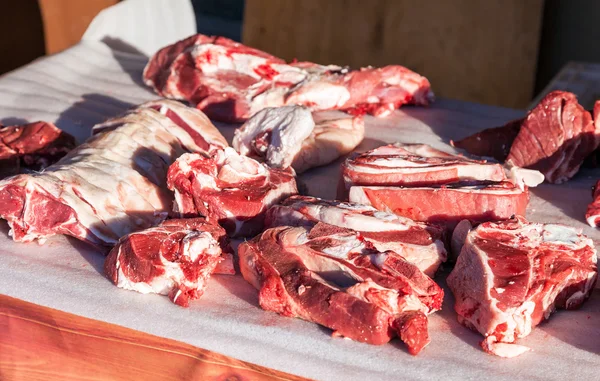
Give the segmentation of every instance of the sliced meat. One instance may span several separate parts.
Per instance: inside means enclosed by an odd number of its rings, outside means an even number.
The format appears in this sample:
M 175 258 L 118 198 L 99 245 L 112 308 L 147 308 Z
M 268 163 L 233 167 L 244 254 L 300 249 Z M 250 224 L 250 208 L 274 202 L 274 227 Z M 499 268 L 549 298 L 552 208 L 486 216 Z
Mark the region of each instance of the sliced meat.
M 166 295 L 176 304 L 187 308 L 192 300 L 200 298 L 204 292 L 209 278 L 223 258 L 221 244 L 226 233 L 221 227 L 208 223 L 202 218 L 186 219 L 170 220 L 155 227 L 130 234 L 120 239 L 116 246 L 111 250 L 105 262 L 104 271 L 108 278 L 118 287 L 143 293 L 154 293 Z
M 538 170 L 544 174 L 546 181 L 558 184 L 567 181 L 577 173 L 585 158 L 597 149 L 600 143 L 600 122 L 594 122 L 591 115 L 578 103 L 575 95 L 569 92 L 553 91 L 546 96 L 525 118 L 511 122 L 504 127 L 487 130 L 453 144 L 475 154 L 485 156 L 493 156 L 499 159 L 504 159 L 516 166 Z M 595 114 L 600 108 L 600 102 L 595 107 Z
M 303 105 L 314 111 L 336 109 L 351 111 L 356 114 L 370 113 L 377 116 L 385 116 L 403 104 L 426 105 L 433 101 L 433 94 L 427 79 L 401 66 L 396 65 L 379 68 L 365 68 L 353 71 L 334 65 L 324 66 L 306 62 L 286 64 L 283 60 L 225 38 L 196 35 L 161 49 L 150 60 L 144 71 L 144 82 L 163 97 L 191 101 L 213 119 L 229 122 L 245 121 L 259 111 L 267 107 L 277 107 L 287 105 Z
M 182 217 L 206 216 L 209 221 L 221 224 L 227 231 L 230 236 L 253 236 L 262 230 L 265 211 L 272 205 L 289 196 L 298 193 L 293 170 L 272 168 L 249 157 L 240 155 L 230 147 L 223 150 L 217 150 L 210 156 L 199 154 L 184 154 L 170 167 L 167 177 L 168 187 L 175 192 L 175 211 Z
M 321 222 L 358 231 L 364 239 L 372 243 L 376 249 L 383 252 L 390 251 L 399 255 L 416 266 L 427 275 L 433 276 L 441 264 L 446 261 L 447 253 L 444 247 L 444 228 L 434 225 L 428 225 L 389 213 L 383 212 L 369 206 L 359 204 L 325 200 L 306 196 L 292 196 L 281 203 L 270 208 L 267 213 L 265 221 L 265 227 L 286 226 L 305 226 L 309 227 Z
M 0 216 L 8 221 L 11 228 L 10 233 L 15 241 L 27 242 L 35 240 L 42 242 L 48 237 L 58 234 L 66 234 L 101 247 L 111 247 L 124 235 L 156 225 L 166 218 L 171 209 L 172 197 L 166 186 L 166 175 L 169 165 L 182 154 L 190 151 L 207 153 L 211 151 L 214 126 L 206 119 L 199 125 L 191 124 L 183 127 L 173 121 L 179 114 L 168 116 L 153 109 L 162 102 L 152 102 L 147 105 L 142 105 L 116 121 L 106 123 L 100 132 L 72 151 L 57 163 L 38 173 L 16 176 L 0 182 Z M 210 131 L 207 140 L 203 138 L 205 131 Z M 198 111 L 191 109 L 191 113 L 202 114 Z
M 362 117 L 344 117 L 336 119 L 325 119 L 316 113 L 312 115 L 308 108 L 300 106 L 285 106 L 274 108 L 267 108 L 257 113 L 235 132 L 233 140 L 233 146 L 240 154 L 252 157 L 264 162 L 273 168 L 286 168 L 292 166 L 297 173 L 301 173 L 313 167 L 325 165 L 354 150 L 362 141 L 364 137 L 364 122 Z
M 501 165 L 484 161 L 472 160 L 463 156 L 448 153 L 424 144 L 406 144 L 397 143 L 383 146 L 361 154 L 357 154 L 347 159 L 342 166 L 342 177 L 347 191 L 353 186 L 357 185 L 374 186 L 408 186 L 413 187 L 449 184 L 461 181 L 502 181 L 506 179 L 504 170 Z
M 59 129 L 53 124 L 47 122 L 40 121 L 22 125 L 4 126 L 0 126 L 0 178 L 2 178 L 20 173 L 24 170 L 31 170 L 38 171 L 43 169 L 56 162 L 74 148 L 76 144 L 74 137 Z
M 593 188 L 592 192 L 593 200 L 588 206 L 586 214 L 586 219 L 589 225 L 593 227 L 597 227 L 600 226 L 600 181 L 598 181 Z
M 372 344 L 385 344 L 396 332 L 409 346 L 409 352 L 416 355 L 430 340 L 425 326 L 421 324 L 428 314 L 440 309 L 444 293 L 433 281 L 414 266 L 400 257 L 379 251 L 362 239 L 360 233 L 323 223 L 317 223 L 313 228 L 299 227 L 280 227 L 269 229 L 252 240 L 242 243 L 239 248 L 240 268 L 245 279 L 259 290 L 259 302 L 262 308 L 290 317 L 297 317 L 318 323 L 334 330 L 334 334 Z
M 523 189 L 508 181 L 502 182 L 480 182 L 475 185 L 468 183 L 458 183 L 440 186 L 407 188 L 403 187 L 362 186 L 353 186 L 350 191 L 349 201 L 372 206 L 377 209 L 409 218 L 418 221 L 434 223 L 444 223 L 453 228 L 460 220 L 467 219 L 474 222 L 479 222 L 508 219 L 515 215 L 524 215 L 529 199 L 529 193 L 527 188 Z
M 560 225 L 529 223 L 522 216 L 514 219 L 497 223 L 487 222 L 468 233 L 455 267 L 446 280 L 456 300 L 455 308 L 459 322 L 485 336 L 482 346 L 485 351 L 504 357 L 513 357 L 527 351 L 527 347 L 515 344 L 517 339 L 527 336 L 531 330 L 558 308 L 573 309 L 579 307 L 591 293 L 597 278 L 597 257 L 593 241 L 581 234 L 580 230 Z

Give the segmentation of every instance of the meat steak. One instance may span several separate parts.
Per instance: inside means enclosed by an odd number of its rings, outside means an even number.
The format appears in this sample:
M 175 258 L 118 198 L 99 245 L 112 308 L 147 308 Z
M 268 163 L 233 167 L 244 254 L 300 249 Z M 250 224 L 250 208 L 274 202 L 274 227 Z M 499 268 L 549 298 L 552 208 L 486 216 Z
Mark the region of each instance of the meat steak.
M 504 357 L 514 357 L 530 349 L 514 343 L 517 339 L 527 336 L 535 326 L 545 319 L 557 308 L 573 309 L 579 307 L 590 294 L 597 279 L 597 257 L 593 241 L 581 234 L 580 230 L 560 225 L 531 223 L 520 217 L 506 221 L 495 223 L 490 222 L 484 223 L 468 233 L 455 267 L 446 280 L 456 300 L 455 308 L 459 322 L 485 336 L 482 346 L 485 351 Z
M 111 247 L 124 235 L 156 225 L 166 218 L 172 207 L 172 196 L 166 187 L 166 176 L 169 165 L 184 152 L 210 152 L 227 144 L 223 138 L 211 140 L 219 132 L 198 110 L 188 109 L 190 113 L 198 115 L 199 124 L 180 124 L 184 117 L 175 109 L 180 106 L 173 101 L 159 101 L 141 105 L 124 116 L 104 124 L 98 133 L 41 173 L 19 175 L 0 182 L 0 216 L 8 221 L 13 239 L 20 242 L 40 241 L 57 234 L 66 234 L 101 247 Z
M 2 178 L 20 173 L 24 169 L 38 171 L 43 169 L 56 162 L 76 146 L 76 142 L 74 138 L 66 132 L 62 131 L 53 124 L 47 122 L 40 121 L 22 125 L 4 126 L 0 126 L 0 178 Z
M 154 293 L 166 295 L 176 304 L 187 308 L 191 300 L 200 298 L 203 294 L 210 276 L 223 259 L 222 243 L 229 249 L 224 230 L 220 226 L 208 223 L 204 218 L 168 220 L 157 226 L 122 237 L 109 254 L 104 265 L 104 271 L 108 278 L 118 287 L 143 293 Z
M 284 316 L 297 317 L 320 324 L 334 330 L 334 334 L 370 344 L 385 344 L 396 334 L 406 343 L 411 354 L 416 354 L 429 343 L 426 315 L 440 309 L 443 297 L 442 289 L 412 264 L 393 252 L 381 252 L 376 249 L 357 232 L 323 223 L 318 223 L 313 227 L 278 227 L 267 230 L 252 240 L 239 245 L 240 269 L 245 279 L 259 290 L 259 304 L 263 309 L 276 312 Z
M 397 143 L 380 147 L 347 159 L 342 167 L 342 179 L 339 194 L 353 202 L 372 206 L 377 209 L 424 222 L 445 223 L 452 227 L 462 220 L 467 219 L 477 222 L 500 219 L 506 219 L 516 214 L 524 214 L 529 198 L 527 183 L 537 183 L 530 179 L 530 173 L 516 167 L 506 171 L 500 164 L 470 159 L 463 156 L 447 153 L 422 144 L 403 144 Z M 506 172 L 512 177 L 508 178 Z
M 596 103 L 594 110 L 595 123 L 590 114 L 578 103 L 575 94 L 562 91 L 552 91 L 524 118 L 510 122 L 506 126 L 487 130 L 453 143 L 455 147 L 464 149 L 471 153 L 482 156 L 492 156 L 499 160 L 505 160 L 515 166 L 538 170 L 544 174 L 546 181 L 558 184 L 567 181 L 577 173 L 585 158 L 597 149 L 600 143 L 600 121 L 596 116 L 600 111 L 600 102 Z
M 261 110 L 235 131 L 232 145 L 240 154 L 247 155 L 262 161 L 274 168 L 286 168 L 292 166 L 297 173 L 301 173 L 313 167 L 325 165 L 354 150 L 362 141 L 364 137 L 364 121 L 362 116 L 326 119 L 316 113 L 312 114 L 308 108 L 301 106 L 284 106 L 275 108 L 268 108 Z
M 396 65 L 379 68 L 365 68 L 353 71 L 334 65 L 324 66 L 306 62 L 286 62 L 259 50 L 248 47 L 223 37 L 215 37 L 198 34 L 161 49 L 150 60 L 144 71 L 143 77 L 146 84 L 163 97 L 190 101 L 213 119 L 229 122 L 244 121 L 263 108 L 297 104 L 309 107 L 313 111 L 334 109 L 347 110 L 356 113 L 369 113 L 379 116 L 387 115 L 403 104 L 427 105 L 434 99 L 427 79 L 404 67 Z
M 167 176 L 168 187 L 175 192 L 175 212 L 182 217 L 206 216 L 209 221 L 221 224 L 227 231 L 230 236 L 252 236 L 261 231 L 266 210 L 272 205 L 289 196 L 298 193 L 293 170 L 272 168 L 249 157 L 240 155 L 230 147 L 215 152 L 210 156 L 199 154 L 184 154 L 170 167 Z
M 384 252 L 393 251 L 412 263 L 428 276 L 433 276 L 441 264 L 446 261 L 447 253 L 444 244 L 444 228 L 439 226 L 421 223 L 399 216 L 380 211 L 369 206 L 358 204 L 327 200 L 306 196 L 291 196 L 280 204 L 272 207 L 268 210 L 265 220 L 265 227 L 288 226 L 305 226 L 309 227 L 321 222 L 358 231 L 365 240 L 371 242 L 377 250 Z

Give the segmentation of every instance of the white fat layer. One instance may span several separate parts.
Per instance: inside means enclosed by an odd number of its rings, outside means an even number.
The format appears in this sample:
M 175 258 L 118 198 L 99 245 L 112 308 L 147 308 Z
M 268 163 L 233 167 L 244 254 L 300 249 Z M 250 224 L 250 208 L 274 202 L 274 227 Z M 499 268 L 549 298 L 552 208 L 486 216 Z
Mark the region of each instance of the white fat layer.
M 271 166 L 279 168 L 285 168 L 290 166 L 294 158 L 300 150 L 303 142 L 313 132 L 315 125 L 311 112 L 307 108 L 299 106 L 283 106 L 285 107 L 267 108 L 259 112 L 250 119 L 241 127 L 234 132 L 233 147 L 244 156 L 252 153 L 256 137 L 265 133 L 271 133 L 270 143 L 266 152 L 266 162 Z
M 286 105 L 296 104 L 309 106 L 312 110 L 322 110 L 335 109 L 344 105 L 350 98 L 350 94 L 347 88 L 344 86 L 322 81 L 305 81 L 303 85 L 299 90 L 292 93 L 286 100 Z
M 523 168 L 515 166 L 512 163 L 508 162 L 505 165 L 505 170 L 507 178 L 509 179 L 523 190 L 525 186 L 530 187 L 536 187 L 544 181 L 544 175 L 540 172 L 536 170 L 528 169 Z
M 580 236 L 582 231 L 562 225 L 552 224 L 546 224 L 543 231 L 542 238 L 544 242 L 561 244 L 570 245 L 576 245 L 581 241 Z
M 343 259 L 347 259 L 350 253 L 361 252 L 365 247 L 364 243 L 358 239 L 355 235 L 345 236 L 334 235 L 335 239 L 340 243 L 337 245 L 328 247 L 322 250 L 322 252 L 328 255 L 338 258 Z

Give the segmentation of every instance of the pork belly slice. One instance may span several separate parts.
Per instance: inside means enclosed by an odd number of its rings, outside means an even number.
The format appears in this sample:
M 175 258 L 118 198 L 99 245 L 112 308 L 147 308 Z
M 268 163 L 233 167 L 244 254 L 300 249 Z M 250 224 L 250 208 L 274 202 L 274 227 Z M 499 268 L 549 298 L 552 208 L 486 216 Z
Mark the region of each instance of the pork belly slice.
M 288 105 L 304 105 L 313 111 L 334 109 L 351 111 L 356 114 L 370 113 L 377 116 L 385 116 L 404 104 L 428 105 L 434 98 L 429 82 L 426 78 L 401 66 L 393 65 L 380 68 L 365 68 L 353 71 L 334 65 L 325 66 L 307 62 L 297 62 L 289 63 L 259 50 L 248 47 L 223 37 L 215 37 L 198 34 L 163 48 L 152 57 L 146 67 L 143 76 L 145 83 L 160 95 L 169 98 L 190 101 L 207 114 L 211 119 L 229 122 L 243 122 L 265 107 L 278 107 Z
M 517 339 L 527 336 L 531 330 L 558 308 L 571 309 L 577 308 L 589 297 L 597 278 L 597 257 L 593 241 L 582 234 L 581 230 L 561 225 L 532 223 L 528 222 L 521 217 L 498 223 L 486 222 L 468 233 L 455 267 L 446 280 L 456 299 L 455 309 L 460 323 L 486 336 L 481 345 L 485 351 L 504 357 L 514 357 L 530 349 L 516 343 Z
M 393 251 L 417 267 L 428 276 L 434 276 L 441 263 L 446 261 L 447 253 L 444 244 L 444 227 L 416 222 L 407 218 L 381 211 L 369 206 L 360 204 L 326 200 L 307 196 L 291 196 L 280 204 L 272 207 L 268 210 L 265 220 L 265 227 L 286 226 L 305 226 L 309 227 L 321 222 L 358 231 L 365 240 L 371 242 L 379 252 Z
M 39 121 L 37 122 L 20 125 L 6 126 L 0 126 L 0 178 L 18 174 L 24 170 L 29 170 L 38 171 L 43 169 L 56 162 L 76 146 L 76 142 L 74 137 L 58 128 L 54 124 L 46 122 Z
M 328 164 L 341 156 L 349 153 L 361 143 L 364 137 L 364 121 L 362 116 L 327 119 L 316 113 L 312 114 L 308 108 L 301 106 L 284 106 L 275 108 L 266 108 L 256 114 L 243 125 L 235 131 L 232 145 L 240 154 L 252 157 L 265 163 L 274 168 L 286 168 L 292 166 L 297 173 L 301 173 L 311 168 Z
M 477 222 L 508 219 L 515 215 L 524 215 L 529 199 L 529 193 L 527 188 L 523 189 L 508 181 L 502 182 L 480 182 L 475 185 L 457 183 L 435 187 L 418 187 L 414 188 L 398 187 L 364 186 L 353 186 L 350 190 L 349 201 L 372 206 L 377 209 L 409 218 L 418 221 L 433 223 L 443 223 L 453 228 L 457 223 L 464 219 Z
M 292 170 L 271 168 L 249 157 L 240 155 L 231 148 L 214 152 L 211 157 L 200 154 L 184 154 L 170 168 L 167 176 L 169 189 L 175 191 L 175 212 L 182 217 L 206 216 L 209 221 L 221 224 L 230 236 L 253 236 L 262 230 L 266 209 L 283 199 L 297 193 L 295 178 Z
M 208 223 L 204 218 L 167 220 L 158 226 L 130 234 L 120 239 L 116 246 L 111 250 L 104 264 L 104 273 L 118 287 L 143 293 L 155 293 L 169 296 L 174 303 L 187 308 L 190 302 L 201 297 L 206 289 L 208 279 L 223 259 L 222 245 L 230 250 L 224 231 L 220 226 Z M 231 252 L 228 252 L 228 260 L 231 261 Z
M 347 192 L 353 185 L 376 186 L 408 186 L 413 187 L 439 185 L 454 183 L 460 181 L 502 181 L 506 179 L 505 171 L 500 164 L 492 163 L 482 160 L 473 160 L 466 157 L 445 152 L 424 144 L 408 144 L 396 143 L 379 147 L 361 154 L 357 154 L 347 159 L 342 166 L 342 178 Z
M 174 122 L 172 118 L 154 109 L 154 105 L 159 105 L 163 102 L 152 102 L 131 111 L 125 116 L 108 123 L 93 136 L 43 172 L 16 176 L 0 181 L 0 216 L 8 221 L 11 228 L 10 234 L 15 241 L 26 242 L 37 240 L 41 243 L 47 238 L 57 234 L 69 235 L 102 248 L 112 247 L 122 236 L 157 225 L 166 218 L 172 207 L 172 196 L 166 187 L 166 176 L 169 165 L 184 153 L 192 151 L 206 152 L 204 147 L 211 151 L 212 139 L 203 140 L 205 131 L 210 131 L 210 137 L 215 129 L 205 117 L 201 125 L 187 124 L 184 128 Z M 198 110 L 189 109 L 191 113 L 202 115 Z
M 418 354 L 429 342 L 426 315 L 441 309 L 443 290 L 416 267 L 395 253 L 379 251 L 357 232 L 323 223 L 318 223 L 313 227 L 278 227 L 269 229 L 250 241 L 242 243 L 238 249 L 241 272 L 245 279 L 259 290 L 259 304 L 263 309 L 276 312 L 284 316 L 297 317 L 320 324 L 334 330 L 334 335 L 372 344 L 384 344 L 397 334 L 406 343 L 411 354 Z
M 600 103 L 596 103 L 594 110 L 594 118 L 578 103 L 575 94 L 562 91 L 553 91 L 543 98 L 537 106 L 531 110 L 525 118 L 510 122 L 504 127 L 489 129 L 454 143 L 456 147 L 464 149 L 474 154 L 493 157 L 511 163 L 516 166 L 534 169 L 543 173 L 547 182 L 558 184 L 565 182 L 577 173 L 585 158 L 598 148 L 600 141 L 600 123 L 597 116 L 600 111 Z

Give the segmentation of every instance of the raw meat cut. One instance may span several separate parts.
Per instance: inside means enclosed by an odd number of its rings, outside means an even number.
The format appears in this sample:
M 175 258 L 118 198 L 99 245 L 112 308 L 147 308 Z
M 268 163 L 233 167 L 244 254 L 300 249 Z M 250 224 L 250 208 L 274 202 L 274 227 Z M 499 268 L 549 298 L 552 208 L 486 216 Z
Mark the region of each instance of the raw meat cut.
M 159 101 L 141 105 L 124 116 L 104 125 L 98 133 L 41 173 L 19 175 L 0 182 L 0 216 L 8 221 L 11 228 L 10 233 L 15 241 L 27 242 L 35 240 L 42 242 L 48 237 L 58 234 L 67 234 L 100 247 L 111 247 L 124 235 L 156 225 L 166 218 L 172 206 L 172 197 L 166 186 L 166 175 L 169 165 L 182 154 L 190 151 L 207 153 L 226 143 L 224 139 L 212 142 L 216 129 L 198 110 L 190 109 L 201 123 L 181 125 L 182 115 L 173 111 L 173 101 Z
M 398 143 L 380 147 L 347 159 L 342 168 L 342 182 L 339 193 L 343 198 L 347 198 L 352 202 L 373 206 L 377 209 L 424 222 L 446 223 L 450 227 L 454 227 L 460 220 L 467 219 L 477 222 L 509 218 L 516 214 L 524 214 L 529 198 L 528 185 L 537 185 L 536 172 L 526 171 L 520 168 L 505 168 L 498 164 L 475 160 L 444 152 L 423 144 L 403 144 Z
M 593 241 L 581 234 L 581 230 L 555 224 L 528 223 L 522 216 L 511 220 L 497 223 L 486 222 L 469 232 L 454 269 L 446 280 L 456 300 L 455 308 L 459 322 L 485 336 L 482 346 L 485 351 L 504 357 L 514 357 L 530 349 L 514 343 L 517 339 L 527 336 L 531 330 L 558 308 L 573 309 L 579 307 L 591 293 L 597 278 L 597 257 Z
M 405 342 L 411 354 L 417 354 L 429 341 L 426 315 L 440 309 L 443 298 L 443 290 L 413 265 L 391 251 L 383 252 L 377 250 L 356 231 L 318 222 L 314 227 L 278 227 L 267 230 L 252 240 L 239 245 L 240 269 L 245 279 L 259 290 L 259 304 L 263 309 L 276 312 L 284 316 L 297 317 L 323 325 L 334 330 L 334 335 L 372 344 L 385 344 L 396 334 Z
M 410 188 L 406 187 L 353 186 L 350 191 L 349 201 L 373 206 L 377 209 L 407 217 L 416 221 L 439 223 L 445 223 L 452 227 L 465 218 L 475 222 L 509 219 L 514 215 L 524 215 L 529 201 L 529 194 L 527 189 L 523 189 L 508 181 L 502 182 L 478 182 L 476 186 L 469 183 L 457 183 L 439 186 Z
M 600 111 L 600 101 L 594 106 L 594 118 L 578 103 L 575 95 L 569 92 L 553 91 L 546 96 L 525 118 L 510 122 L 506 126 L 487 130 L 453 143 L 454 146 L 481 156 L 492 156 L 499 160 L 505 160 L 513 165 L 538 170 L 544 174 L 546 181 L 558 184 L 567 181 L 577 173 L 585 158 L 597 149 L 600 143 L 600 121 L 596 117 Z
M 143 77 L 146 84 L 154 89 L 161 96 L 191 102 L 213 119 L 228 122 L 244 121 L 263 108 L 297 104 L 309 107 L 313 111 L 335 109 L 385 116 L 403 104 L 427 105 L 434 100 L 428 79 L 404 67 L 395 65 L 378 68 L 365 68 L 353 71 L 334 65 L 324 66 L 306 62 L 293 62 L 288 64 L 284 61 L 259 50 L 248 47 L 223 37 L 215 37 L 198 34 L 161 49 L 150 60 L 144 71 Z
M 441 264 L 446 261 L 447 253 L 444 244 L 444 227 L 419 223 L 410 219 L 387 213 L 365 205 L 325 200 L 307 196 L 291 196 L 280 204 L 272 207 L 268 210 L 265 220 L 265 227 L 288 226 L 312 226 L 321 222 L 358 231 L 365 240 L 371 242 L 377 250 L 384 252 L 389 251 L 395 252 L 416 266 L 428 276 L 433 276 Z
M 593 227 L 597 227 L 600 226 L 600 181 L 598 181 L 593 188 L 592 195 L 593 193 L 593 200 L 588 206 L 586 214 L 586 219 L 589 225 Z
M 295 178 L 292 170 L 271 168 L 249 157 L 240 155 L 230 147 L 214 152 L 210 157 L 202 154 L 184 154 L 169 169 L 167 176 L 168 187 L 175 192 L 175 212 L 182 217 L 206 216 L 209 221 L 221 224 L 230 236 L 252 236 L 261 231 L 266 210 L 272 205 L 289 196 L 297 193 Z
M 377 186 L 408 186 L 412 187 L 440 185 L 464 181 L 502 181 L 506 179 L 504 169 L 500 164 L 479 160 L 473 160 L 466 157 L 445 152 L 424 144 L 406 144 L 396 143 L 379 147 L 361 154 L 357 154 L 347 159 L 342 166 L 342 178 L 347 192 L 354 185 Z
M 4 126 L 0 126 L 0 178 L 2 178 L 20 173 L 24 169 L 38 171 L 47 167 L 60 159 L 76 146 L 76 141 L 71 135 L 57 128 L 54 124 L 41 121 L 22 125 Z
M 108 278 L 118 287 L 143 293 L 154 293 L 166 295 L 176 304 L 187 308 L 191 300 L 200 298 L 203 294 L 210 276 L 223 259 L 221 243 L 229 247 L 224 231 L 220 226 L 209 223 L 203 218 L 168 220 L 157 226 L 122 237 L 109 254 L 104 265 L 104 271 Z
M 235 131 L 232 146 L 241 154 L 263 161 L 270 166 L 276 168 L 286 168 L 292 166 L 297 173 L 301 173 L 313 167 L 325 165 L 354 150 L 362 141 L 364 137 L 364 121 L 362 116 L 326 119 L 316 113 L 312 114 L 308 108 L 301 106 L 284 106 L 275 108 L 268 108 L 261 110 Z

